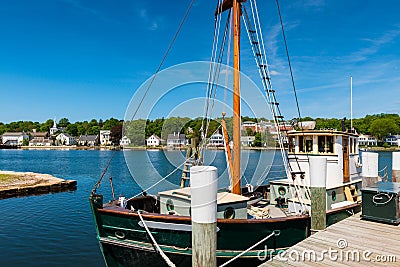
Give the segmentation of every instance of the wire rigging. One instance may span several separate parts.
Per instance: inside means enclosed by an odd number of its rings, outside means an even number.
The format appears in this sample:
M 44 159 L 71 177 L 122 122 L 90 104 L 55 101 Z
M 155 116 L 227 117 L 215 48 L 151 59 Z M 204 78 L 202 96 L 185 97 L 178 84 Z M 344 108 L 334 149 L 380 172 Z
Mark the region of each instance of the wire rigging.
M 296 87 L 295 85 L 293 71 L 292 69 L 290 57 L 288 47 L 285 33 L 284 26 L 281 13 L 280 7 L 279 0 L 276 0 L 277 7 L 279 16 L 282 33 L 283 38 L 285 47 L 286 54 L 287 56 L 291 79 L 292 84 L 296 102 L 299 119 L 301 119 L 301 116 L 299 103 L 297 95 Z
M 184 23 L 186 20 L 195 1 L 196 0 L 192 0 L 189 5 L 178 27 L 178 28 L 170 42 L 168 47 L 157 69 L 144 93 L 142 97 L 131 118 L 132 121 L 135 117 L 144 100 L 152 85 L 153 84 L 156 77 L 164 63 L 170 51 L 182 28 Z M 95 185 L 92 191 L 93 195 L 100 186 L 101 182 L 109 167 L 115 155 L 117 150 L 115 150 L 110 159 L 107 165 L 98 181 Z
M 155 79 L 156 79 L 157 75 L 161 69 L 172 47 L 180 32 L 185 21 L 193 5 L 195 0 L 192 0 L 189 5 L 184 16 L 179 25 L 178 28 L 169 44 L 169 45 L 157 69 L 143 95 L 137 107 L 132 116 L 131 120 L 133 120 L 135 117 L 145 98 L 150 89 L 153 84 Z

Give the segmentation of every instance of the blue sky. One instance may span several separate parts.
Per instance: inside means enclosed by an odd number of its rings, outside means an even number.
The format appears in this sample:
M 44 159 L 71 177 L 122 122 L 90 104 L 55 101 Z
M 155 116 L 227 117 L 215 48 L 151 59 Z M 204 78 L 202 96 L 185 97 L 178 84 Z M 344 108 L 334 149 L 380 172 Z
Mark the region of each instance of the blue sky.
M 109 1 L 59 0 L 15 1 L 8 0 L 0 2 L 0 121 L 7 122 L 18 120 L 44 121 L 49 118 L 68 117 L 72 121 L 114 117 L 122 119 L 133 94 L 155 71 L 189 3 L 181 0 L 159 1 Z M 301 0 L 295 1 L 281 0 L 280 2 L 302 115 L 314 117 L 350 117 L 349 77 L 353 75 L 353 117 L 362 117 L 367 114 L 386 113 L 400 113 L 400 22 L 399 18 L 400 4 L 396 1 L 347 1 Z M 186 62 L 210 59 L 214 19 L 213 14 L 217 1 L 197 0 L 180 34 L 165 63 L 164 68 Z M 286 119 L 296 116 L 296 112 L 281 33 L 275 0 L 258 0 L 273 84 Z M 256 81 L 258 77 L 249 53 L 248 40 L 242 39 L 243 50 L 242 71 Z M 160 111 L 154 114 L 167 114 L 170 107 L 166 104 L 158 107 Z M 178 94 L 173 99 L 185 101 L 186 94 Z

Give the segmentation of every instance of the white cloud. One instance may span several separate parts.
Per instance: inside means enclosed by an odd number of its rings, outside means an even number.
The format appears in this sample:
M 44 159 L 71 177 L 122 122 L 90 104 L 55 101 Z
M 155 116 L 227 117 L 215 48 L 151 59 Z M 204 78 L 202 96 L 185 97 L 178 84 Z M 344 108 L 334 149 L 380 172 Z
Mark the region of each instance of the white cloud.
M 146 25 L 145 27 L 149 30 L 154 31 L 158 29 L 162 23 L 164 19 L 164 18 L 160 16 L 156 17 L 151 17 L 148 13 L 146 9 L 141 9 L 139 12 L 139 16 L 142 20 L 145 25 Z
M 370 56 L 376 54 L 383 46 L 393 41 L 399 36 L 400 36 L 400 27 L 395 28 L 397 29 L 390 30 L 384 33 L 380 36 L 379 37 L 374 39 L 368 38 L 363 38 L 362 40 L 370 44 L 357 51 L 347 56 L 339 57 L 337 59 L 338 61 L 351 62 L 358 62 L 367 60 L 369 55 Z
M 279 72 L 274 70 L 270 70 L 270 75 L 274 76 L 282 74 Z

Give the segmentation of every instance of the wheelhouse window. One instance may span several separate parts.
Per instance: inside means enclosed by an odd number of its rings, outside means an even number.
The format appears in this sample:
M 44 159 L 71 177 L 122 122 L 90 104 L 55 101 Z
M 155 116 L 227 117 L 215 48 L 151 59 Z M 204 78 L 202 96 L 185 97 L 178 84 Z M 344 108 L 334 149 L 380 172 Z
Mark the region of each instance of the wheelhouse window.
M 294 137 L 290 137 L 288 138 L 289 146 L 289 152 L 291 153 L 295 153 L 295 139 Z
M 299 152 L 304 153 L 311 153 L 313 150 L 313 141 L 312 136 L 299 136 Z
M 299 152 L 303 152 L 303 153 L 305 152 L 304 147 L 304 138 L 303 136 L 299 136 Z
M 321 153 L 333 153 L 333 136 L 318 136 L 318 152 Z
M 313 140 L 311 139 L 306 139 L 306 143 L 305 141 L 306 147 L 306 152 L 308 153 L 312 152 L 313 148 Z

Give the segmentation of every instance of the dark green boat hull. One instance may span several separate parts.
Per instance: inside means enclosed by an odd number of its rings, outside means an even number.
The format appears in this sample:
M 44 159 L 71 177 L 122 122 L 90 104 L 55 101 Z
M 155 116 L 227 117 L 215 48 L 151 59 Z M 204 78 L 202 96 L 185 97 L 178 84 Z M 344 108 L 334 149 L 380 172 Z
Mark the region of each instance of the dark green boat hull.
M 220 265 L 266 237 L 275 231 L 281 233 L 277 236 L 273 236 L 263 243 L 251 250 L 230 266 L 258 266 L 264 260 L 275 254 L 292 246 L 308 237 L 310 233 L 310 216 L 292 216 L 283 218 L 269 219 L 218 219 L 217 246 L 217 258 Z M 98 238 L 107 266 L 165 266 L 166 264 L 158 253 L 156 253 L 150 238 L 145 230 L 137 213 L 117 208 L 109 209 L 103 208 L 102 196 L 94 195 L 90 199 L 93 214 L 97 230 Z M 177 266 L 191 266 L 191 224 L 190 217 L 143 213 L 143 218 L 147 223 L 151 222 L 162 226 L 158 228 L 154 227 L 149 230 L 161 248 Z M 359 205 L 327 213 L 327 221 L 328 225 L 348 217 L 359 209 Z

